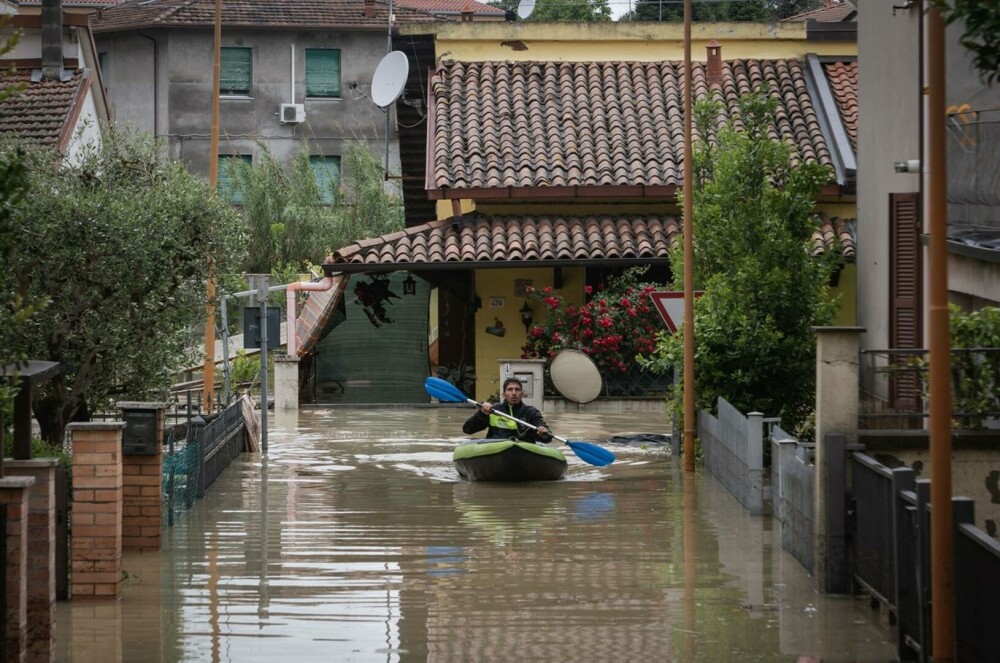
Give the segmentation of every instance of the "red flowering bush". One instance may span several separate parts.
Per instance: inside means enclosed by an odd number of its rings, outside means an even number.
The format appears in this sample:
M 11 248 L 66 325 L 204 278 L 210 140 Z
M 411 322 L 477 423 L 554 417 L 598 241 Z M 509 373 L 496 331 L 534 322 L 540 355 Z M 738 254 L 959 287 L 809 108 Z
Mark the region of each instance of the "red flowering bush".
M 662 287 L 657 284 L 640 282 L 639 277 L 645 272 L 645 268 L 630 268 L 617 278 L 610 279 L 607 286 L 586 287 L 587 302 L 579 307 L 567 304 L 551 287 L 531 291 L 529 300 L 543 305 L 546 310 L 545 320 L 529 329 L 527 342 L 522 348 L 522 358 L 546 358 L 554 356 L 560 349 L 577 349 L 591 356 L 603 374 L 623 374 L 638 370 L 637 356 L 649 356 L 655 352 L 658 332 L 662 330 L 662 323 L 647 294 Z

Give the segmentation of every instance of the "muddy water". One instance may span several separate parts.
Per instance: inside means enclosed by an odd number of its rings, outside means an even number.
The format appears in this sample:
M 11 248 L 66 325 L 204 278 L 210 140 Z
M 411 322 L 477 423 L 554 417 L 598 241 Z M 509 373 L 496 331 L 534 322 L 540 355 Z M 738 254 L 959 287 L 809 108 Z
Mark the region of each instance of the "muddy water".
M 449 459 L 467 409 L 402 410 L 332 409 L 272 417 L 268 455 L 244 455 L 166 535 L 161 553 L 125 554 L 127 582 L 120 602 L 60 604 L 57 617 L 58 661 L 187 661 L 597 661 L 630 660 L 707 661 L 795 661 L 802 655 L 830 661 L 891 661 L 891 635 L 875 623 L 863 600 L 816 595 L 806 574 L 776 543 L 778 534 L 770 519 L 745 516 L 721 485 L 700 471 L 688 479 L 665 447 L 615 446 L 619 461 L 607 468 L 594 468 L 572 457 L 565 481 L 514 485 L 460 483 Z M 572 414 L 549 416 L 550 425 L 565 437 L 596 442 L 626 431 L 664 432 L 659 416 Z

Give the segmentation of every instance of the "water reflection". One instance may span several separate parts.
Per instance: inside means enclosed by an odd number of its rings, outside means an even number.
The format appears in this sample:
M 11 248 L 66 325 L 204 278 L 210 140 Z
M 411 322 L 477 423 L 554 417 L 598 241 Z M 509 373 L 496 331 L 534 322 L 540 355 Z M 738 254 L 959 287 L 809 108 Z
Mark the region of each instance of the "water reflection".
M 608 468 L 594 468 L 571 456 L 566 480 L 531 485 L 460 483 L 449 457 L 467 410 L 455 409 L 309 411 L 274 417 L 268 457 L 245 456 L 226 472 L 207 495 L 168 532 L 160 554 L 127 554 L 123 565 L 133 578 L 121 601 L 110 605 L 60 604 L 57 628 L 58 660 L 115 661 L 351 661 L 599 660 L 639 657 L 689 661 L 790 660 L 805 654 L 832 660 L 892 660 L 892 645 L 857 601 L 820 597 L 795 562 L 780 553 L 770 519 L 746 517 L 717 482 L 700 474 L 686 477 L 664 448 L 656 445 L 614 447 L 620 460 Z M 548 417 L 554 429 L 577 440 L 598 441 L 638 428 L 634 415 L 571 414 Z

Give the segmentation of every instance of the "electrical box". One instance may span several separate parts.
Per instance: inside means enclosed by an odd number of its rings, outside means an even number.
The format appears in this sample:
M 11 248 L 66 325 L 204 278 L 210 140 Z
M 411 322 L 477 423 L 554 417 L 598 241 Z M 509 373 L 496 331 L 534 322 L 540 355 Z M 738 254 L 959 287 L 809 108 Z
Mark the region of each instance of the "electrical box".
M 259 349 L 261 345 L 261 334 L 260 311 L 259 307 L 245 307 L 243 317 L 244 339 L 244 349 Z M 281 348 L 279 311 L 281 310 L 277 307 L 267 307 L 267 349 Z
M 305 108 L 304 104 L 286 103 L 280 105 L 279 113 L 281 123 L 286 124 L 297 124 L 305 121 Z
M 122 450 L 123 454 L 140 455 L 157 455 L 159 452 L 157 422 L 158 411 L 154 409 L 139 409 L 125 408 L 122 413 L 125 426 L 122 437 Z

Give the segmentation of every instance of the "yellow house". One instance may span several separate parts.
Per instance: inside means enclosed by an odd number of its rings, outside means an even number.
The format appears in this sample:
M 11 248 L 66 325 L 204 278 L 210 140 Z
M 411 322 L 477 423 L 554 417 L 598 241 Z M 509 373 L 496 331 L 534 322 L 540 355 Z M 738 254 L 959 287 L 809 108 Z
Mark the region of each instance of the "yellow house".
M 628 265 L 651 265 L 649 277 L 664 283 L 670 276 L 668 247 L 680 237 L 683 224 L 676 202 L 683 176 L 683 38 L 680 25 L 628 23 L 595 24 L 465 23 L 405 27 L 393 45 L 410 57 L 410 78 L 397 107 L 408 227 L 403 231 L 342 248 L 333 255 L 337 268 L 351 274 L 406 270 L 436 287 L 431 306 L 432 362 L 447 366 L 462 362 L 475 366 L 478 400 L 498 391 L 499 359 L 519 357 L 526 338 L 525 316 L 539 317 L 543 312 L 525 309 L 524 286 L 553 287 L 569 302 L 582 303 L 585 285 L 599 283 Z M 795 146 L 800 158 L 825 164 L 836 174 L 836 182 L 824 189 L 817 206 L 823 222 L 815 237 L 816 251 L 840 250 L 845 265 L 832 289 L 843 298 L 840 325 L 854 323 L 855 97 L 857 70 L 854 41 L 815 41 L 805 23 L 770 24 L 696 24 L 693 31 L 693 85 L 696 98 L 716 89 L 729 113 L 741 95 L 768 83 L 779 104 L 774 133 Z

